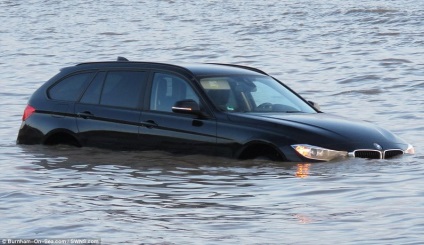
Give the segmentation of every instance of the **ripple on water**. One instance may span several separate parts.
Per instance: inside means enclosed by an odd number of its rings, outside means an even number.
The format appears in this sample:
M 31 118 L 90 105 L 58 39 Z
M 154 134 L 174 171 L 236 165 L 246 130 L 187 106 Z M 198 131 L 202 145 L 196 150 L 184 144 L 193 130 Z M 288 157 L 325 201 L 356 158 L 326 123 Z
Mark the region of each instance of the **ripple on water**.
M 262 244 L 285 243 L 316 244 L 317 236 L 323 244 L 387 244 L 418 244 L 422 242 L 424 204 L 422 200 L 424 150 L 423 105 L 423 14 L 421 1 L 404 0 L 394 1 L 242 1 L 129 1 L 116 3 L 89 1 L 55 1 L 33 0 L 30 4 L 20 1 L 0 1 L 1 41 L 0 72 L 0 162 L 2 169 L 0 176 L 0 229 L 5 237 L 100 237 L 105 244 L 229 244 Z M 239 161 L 201 156 L 177 156 L 161 152 L 119 152 L 88 148 L 29 146 L 16 146 L 15 141 L 23 110 L 32 92 L 62 67 L 88 61 L 115 60 L 117 56 L 124 56 L 132 60 L 238 63 L 257 67 L 280 79 L 300 94 L 319 103 L 325 112 L 371 121 L 395 132 L 416 146 L 417 155 L 387 160 L 350 159 L 328 163 L 275 163 L 263 161 Z

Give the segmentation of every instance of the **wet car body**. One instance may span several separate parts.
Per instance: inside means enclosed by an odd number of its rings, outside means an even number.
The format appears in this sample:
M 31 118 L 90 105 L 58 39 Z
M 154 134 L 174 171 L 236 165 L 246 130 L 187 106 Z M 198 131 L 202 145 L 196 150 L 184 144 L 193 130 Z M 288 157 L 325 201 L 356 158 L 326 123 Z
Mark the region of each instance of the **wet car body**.
M 262 128 L 267 128 L 268 134 L 273 135 L 277 139 L 271 139 L 272 142 L 280 142 L 277 144 L 280 149 L 284 149 L 285 155 L 296 161 L 304 161 L 304 159 L 295 154 L 289 146 L 303 142 L 308 142 L 308 144 L 339 151 L 347 151 L 350 156 L 373 158 L 384 158 L 384 156 L 379 156 L 379 151 L 388 151 L 396 155 L 404 154 L 399 149 L 406 149 L 409 145 L 387 130 L 381 128 L 369 123 L 324 113 L 314 114 L 258 115 L 241 116 L 241 118 L 234 117 L 230 120 L 246 123 L 246 117 L 249 117 L 251 126 L 257 125 L 259 120 L 263 125 L 264 117 L 268 121 L 268 125 Z M 259 138 L 264 134 L 262 133 L 255 137 Z M 381 149 L 377 148 L 376 144 L 380 145 Z M 360 156 L 361 152 L 365 155 Z M 254 118 L 259 116 L 260 119 Z
M 24 112 L 22 124 L 18 134 L 17 144 L 69 144 L 79 146 L 91 146 L 118 149 L 160 150 L 184 154 L 205 154 L 244 159 L 263 157 L 274 160 L 303 162 L 326 161 L 346 157 L 386 158 L 414 152 L 413 147 L 388 131 L 366 122 L 357 121 L 321 112 L 285 85 L 260 70 L 251 67 L 223 64 L 172 64 L 145 62 L 131 62 L 122 58 L 115 62 L 100 62 L 84 63 L 63 69 L 43 85 L 32 95 Z

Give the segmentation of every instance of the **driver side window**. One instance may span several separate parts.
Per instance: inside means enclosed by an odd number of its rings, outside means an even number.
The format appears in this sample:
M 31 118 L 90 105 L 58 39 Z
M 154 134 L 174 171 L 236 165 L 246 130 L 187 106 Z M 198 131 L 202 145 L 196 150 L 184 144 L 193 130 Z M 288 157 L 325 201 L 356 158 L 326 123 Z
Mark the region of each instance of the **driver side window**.
M 191 99 L 199 104 L 199 98 L 191 87 L 188 82 L 174 75 L 162 73 L 155 73 L 152 86 L 150 105 L 150 110 L 169 112 L 172 112 L 172 107 L 177 101 Z

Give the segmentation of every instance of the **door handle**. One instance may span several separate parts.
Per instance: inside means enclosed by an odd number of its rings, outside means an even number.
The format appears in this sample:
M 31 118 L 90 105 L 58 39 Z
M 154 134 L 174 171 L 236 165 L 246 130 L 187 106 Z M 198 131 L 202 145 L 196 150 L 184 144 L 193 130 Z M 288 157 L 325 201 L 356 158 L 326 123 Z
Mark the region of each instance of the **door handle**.
M 92 118 L 94 116 L 91 112 L 87 111 L 85 111 L 83 112 L 77 113 L 77 116 L 80 117 L 84 119 Z
M 156 124 L 154 120 L 148 120 L 144 122 L 143 125 L 148 128 L 151 128 L 158 127 L 158 126 L 157 122 Z

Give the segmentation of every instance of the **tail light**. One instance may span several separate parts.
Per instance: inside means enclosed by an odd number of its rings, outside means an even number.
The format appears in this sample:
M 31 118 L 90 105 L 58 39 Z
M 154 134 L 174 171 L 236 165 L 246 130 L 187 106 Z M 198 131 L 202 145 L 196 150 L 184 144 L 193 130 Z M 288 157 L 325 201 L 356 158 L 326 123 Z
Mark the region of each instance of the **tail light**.
M 24 121 L 30 117 L 35 111 L 35 108 L 29 105 L 27 105 L 25 109 L 23 114 L 22 121 Z

